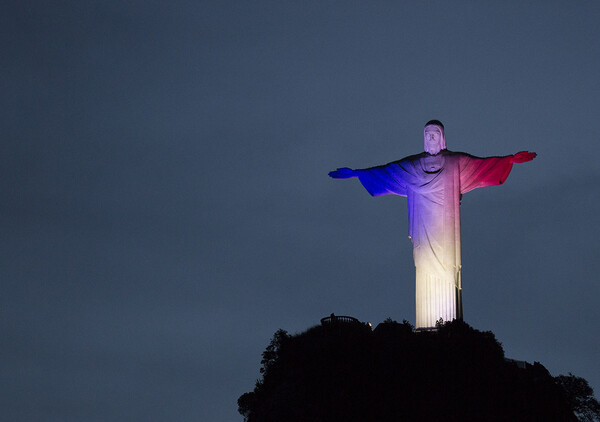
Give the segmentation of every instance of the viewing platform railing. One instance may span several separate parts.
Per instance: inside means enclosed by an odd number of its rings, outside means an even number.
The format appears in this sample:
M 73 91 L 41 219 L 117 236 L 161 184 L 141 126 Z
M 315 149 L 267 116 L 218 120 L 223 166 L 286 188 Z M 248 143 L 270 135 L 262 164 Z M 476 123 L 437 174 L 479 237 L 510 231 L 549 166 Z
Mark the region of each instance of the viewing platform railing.
M 325 317 L 320 320 L 322 325 L 326 325 L 338 323 L 359 323 L 361 322 L 357 319 L 353 317 L 349 316 L 339 316 L 331 314 L 333 315 L 326 317 Z

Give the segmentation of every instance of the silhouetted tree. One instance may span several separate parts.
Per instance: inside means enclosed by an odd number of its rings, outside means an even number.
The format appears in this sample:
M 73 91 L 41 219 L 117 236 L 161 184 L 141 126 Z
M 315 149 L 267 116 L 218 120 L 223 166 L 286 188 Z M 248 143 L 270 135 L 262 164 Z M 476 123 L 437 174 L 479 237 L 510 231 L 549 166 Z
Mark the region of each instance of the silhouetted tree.
M 600 403 L 593 397 L 593 390 L 585 379 L 573 375 L 570 372 L 568 376 L 562 375 L 555 377 L 556 382 L 562 387 L 566 394 L 567 400 L 571 409 L 580 421 L 591 422 L 600 421 Z
M 260 373 L 265 374 L 269 369 L 276 361 L 279 355 L 279 352 L 284 343 L 290 339 L 290 337 L 286 331 L 282 329 L 278 329 L 274 334 L 272 338 L 270 343 L 262 354 L 261 366 Z
M 492 333 L 475 330 L 463 321 L 440 323 L 436 331 L 418 332 L 406 321 L 401 324 L 388 319 L 372 330 L 363 323 L 339 322 L 313 327 L 301 334 L 292 336 L 281 330 L 276 333 L 263 354 L 261 380 L 257 381 L 254 391 L 242 395 L 238 401 L 239 410 L 247 422 L 413 421 L 458 421 L 481 420 L 491 421 L 576 420 L 562 389 L 543 366 L 538 363 L 523 368 L 504 358 L 504 351 Z
M 284 329 L 279 329 L 274 334 L 269 344 L 266 349 L 262 354 L 260 373 L 264 376 L 268 373 L 279 357 L 280 349 L 291 338 Z M 256 381 L 255 391 L 243 394 L 238 400 L 238 412 L 244 416 L 245 420 L 249 419 L 257 405 L 257 392 L 262 391 L 263 384 L 263 380 L 261 379 Z

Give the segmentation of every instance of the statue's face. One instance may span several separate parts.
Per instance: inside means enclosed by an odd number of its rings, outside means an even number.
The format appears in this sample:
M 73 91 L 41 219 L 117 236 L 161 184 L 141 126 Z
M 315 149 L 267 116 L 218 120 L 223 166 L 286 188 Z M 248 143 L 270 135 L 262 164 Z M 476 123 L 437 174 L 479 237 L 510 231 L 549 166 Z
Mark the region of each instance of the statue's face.
M 443 140 L 443 135 L 440 127 L 436 125 L 430 125 L 425 127 L 424 132 L 424 151 L 432 155 L 438 154 L 441 150 L 445 148 Z

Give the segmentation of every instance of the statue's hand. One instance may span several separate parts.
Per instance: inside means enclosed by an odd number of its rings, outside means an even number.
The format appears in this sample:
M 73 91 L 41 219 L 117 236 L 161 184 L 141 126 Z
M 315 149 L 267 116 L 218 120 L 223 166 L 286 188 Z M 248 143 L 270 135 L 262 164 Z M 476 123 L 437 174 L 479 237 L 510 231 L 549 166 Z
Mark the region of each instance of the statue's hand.
M 522 163 L 530 161 L 534 159 L 537 155 L 535 152 L 522 151 L 517 153 L 512 156 L 512 162 L 515 163 Z
M 357 176 L 355 171 L 349 168 L 338 168 L 337 170 L 329 172 L 329 176 L 333 178 L 336 178 L 343 179 L 355 177 Z

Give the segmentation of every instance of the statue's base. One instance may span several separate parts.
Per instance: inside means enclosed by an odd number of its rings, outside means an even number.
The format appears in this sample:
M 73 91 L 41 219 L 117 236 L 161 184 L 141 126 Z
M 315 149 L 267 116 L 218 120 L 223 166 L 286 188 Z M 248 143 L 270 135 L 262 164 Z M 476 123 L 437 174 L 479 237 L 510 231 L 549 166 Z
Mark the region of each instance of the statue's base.
M 438 331 L 438 327 L 419 327 L 421 328 L 416 328 L 415 331 L 416 333 L 425 332 L 434 332 Z

